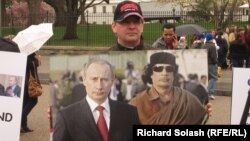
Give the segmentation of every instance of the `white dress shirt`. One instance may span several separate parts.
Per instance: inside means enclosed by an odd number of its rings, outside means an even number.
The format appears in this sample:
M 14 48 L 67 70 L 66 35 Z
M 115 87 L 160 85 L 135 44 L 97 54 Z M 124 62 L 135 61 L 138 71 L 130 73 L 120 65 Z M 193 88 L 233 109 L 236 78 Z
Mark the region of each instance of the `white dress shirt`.
M 106 100 L 101 104 L 102 108 L 103 106 L 104 108 L 103 112 L 106 123 L 106 124 L 109 130 L 110 124 L 110 109 L 109 100 L 107 97 Z M 99 113 L 97 109 L 96 109 L 99 104 L 98 104 L 87 95 L 86 98 L 87 101 L 91 109 L 95 122 L 97 123 L 98 117 L 99 117 Z

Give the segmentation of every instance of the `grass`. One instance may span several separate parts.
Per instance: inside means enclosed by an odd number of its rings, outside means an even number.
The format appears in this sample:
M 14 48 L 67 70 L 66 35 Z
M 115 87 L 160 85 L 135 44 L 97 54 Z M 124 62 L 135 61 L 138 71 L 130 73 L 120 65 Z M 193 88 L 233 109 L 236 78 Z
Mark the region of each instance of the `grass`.
M 54 36 L 49 40 L 48 44 L 51 45 L 62 45 L 81 46 L 86 46 L 105 47 L 109 47 L 115 44 L 116 43 L 115 36 L 111 29 L 111 25 L 91 25 L 87 26 L 79 26 L 77 27 L 77 31 L 78 39 L 68 40 L 62 40 L 63 35 L 65 30 L 61 27 L 54 27 Z M 145 24 L 145 28 L 143 35 L 145 39 L 146 43 L 152 44 L 161 34 L 161 24 Z M 146 30 L 146 29 L 150 29 L 151 30 Z
M 64 27 L 55 27 L 53 28 L 54 32 L 54 36 L 49 40 L 48 44 L 51 45 L 59 45 L 68 46 L 66 45 L 75 46 L 96 46 L 94 47 L 101 46 L 109 46 L 115 43 L 114 34 L 112 33 L 110 25 L 98 25 L 80 26 L 80 24 L 77 28 L 77 33 L 78 39 L 66 40 L 62 40 L 65 31 Z
M 112 31 L 111 29 L 111 25 L 105 25 L 89 24 L 88 26 L 86 25 L 78 25 L 77 28 L 77 33 L 78 39 L 67 40 L 63 40 L 63 36 L 65 33 L 65 27 L 53 27 L 53 30 L 54 34 L 46 44 L 46 45 L 53 46 L 71 46 L 92 47 L 109 47 L 115 44 L 116 43 L 115 36 Z M 145 23 L 143 35 L 145 43 L 147 44 L 151 44 L 161 36 L 162 27 L 162 23 Z M 15 35 L 20 31 L 24 29 L 21 27 L 13 27 L 11 28 L 3 28 L 2 30 L 3 36 L 9 35 L 11 34 Z M 213 24 L 210 22 L 201 21 L 201 22 L 195 24 L 203 25 L 209 32 L 210 30 L 214 28 Z M 242 27 L 247 23 L 238 22 L 240 23 L 234 23 L 234 25 L 239 25 L 237 26 Z M 187 37 L 188 40 L 191 39 L 191 35 Z M 179 26 L 180 23 L 175 24 Z

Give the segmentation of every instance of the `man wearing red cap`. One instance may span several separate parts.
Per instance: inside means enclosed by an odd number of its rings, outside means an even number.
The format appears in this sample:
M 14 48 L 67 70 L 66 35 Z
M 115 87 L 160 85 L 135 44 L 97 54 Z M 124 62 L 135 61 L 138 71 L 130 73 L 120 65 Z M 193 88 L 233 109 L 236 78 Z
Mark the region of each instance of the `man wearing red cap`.
M 142 35 L 143 30 L 144 26 L 144 20 L 140 6 L 136 3 L 131 1 L 124 1 L 118 4 L 114 14 L 114 20 L 112 24 L 112 30 L 115 34 L 117 38 L 117 44 L 114 46 L 109 49 L 111 50 L 147 50 L 151 48 L 151 46 L 144 45 Z

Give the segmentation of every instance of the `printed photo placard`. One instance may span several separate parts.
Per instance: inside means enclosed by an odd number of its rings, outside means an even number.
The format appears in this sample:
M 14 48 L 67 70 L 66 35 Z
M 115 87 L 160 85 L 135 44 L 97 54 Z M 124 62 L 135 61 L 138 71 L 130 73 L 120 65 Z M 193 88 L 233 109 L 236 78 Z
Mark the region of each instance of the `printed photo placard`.
M 25 76 L 26 71 L 27 55 L 21 53 L 17 53 L 7 52 L 0 51 L 0 67 L 1 65 L 0 74 L 0 130 L 0 134 L 1 140 L 8 141 L 19 141 L 20 135 L 20 127 L 21 121 L 22 107 L 24 90 Z
M 144 82 L 143 77 L 145 71 L 145 67 L 148 65 L 150 56 L 157 52 L 168 52 L 172 54 L 176 57 L 176 62 L 177 66 L 176 71 L 176 77 L 174 81 L 174 85 L 182 88 L 187 89 L 194 85 L 191 84 L 191 82 L 195 82 L 195 87 L 198 83 L 199 88 L 194 94 L 199 97 L 199 98 L 203 104 L 206 104 L 204 99 L 208 98 L 207 92 L 208 72 L 207 57 L 207 53 L 206 49 L 191 49 L 187 50 L 163 50 L 141 51 L 113 51 L 104 53 L 100 52 L 87 53 L 82 55 L 59 55 L 50 57 L 50 74 L 51 78 L 50 89 L 50 106 L 51 112 L 50 121 L 50 127 L 53 128 L 56 122 L 56 115 L 59 110 L 69 105 L 79 101 L 87 94 L 83 86 L 82 77 L 82 68 L 89 60 L 99 58 L 108 61 L 114 67 L 116 78 L 115 84 L 110 93 L 110 99 L 126 102 L 128 101 L 141 91 L 138 91 L 146 87 L 151 87 L 150 84 Z M 201 97 L 201 93 L 205 94 L 205 98 Z M 126 77 L 130 74 L 133 79 L 130 79 L 131 77 Z M 129 69 L 133 69 L 133 72 L 128 71 Z M 201 78 L 206 78 L 202 81 Z M 187 82 L 190 87 L 187 87 Z M 199 95 L 195 94 L 198 93 Z

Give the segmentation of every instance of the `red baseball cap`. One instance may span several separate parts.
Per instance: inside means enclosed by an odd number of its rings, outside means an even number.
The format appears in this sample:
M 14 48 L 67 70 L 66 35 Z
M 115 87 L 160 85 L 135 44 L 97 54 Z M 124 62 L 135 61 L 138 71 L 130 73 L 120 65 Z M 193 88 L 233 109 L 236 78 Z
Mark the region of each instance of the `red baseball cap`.
M 117 6 L 114 13 L 114 21 L 119 22 L 123 21 L 126 18 L 133 15 L 136 16 L 140 17 L 139 18 L 143 19 L 142 10 L 141 12 L 141 7 L 137 3 L 130 1 L 122 1 L 124 2 L 120 2 Z

